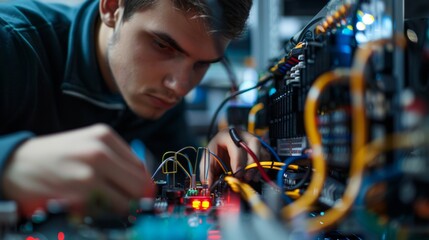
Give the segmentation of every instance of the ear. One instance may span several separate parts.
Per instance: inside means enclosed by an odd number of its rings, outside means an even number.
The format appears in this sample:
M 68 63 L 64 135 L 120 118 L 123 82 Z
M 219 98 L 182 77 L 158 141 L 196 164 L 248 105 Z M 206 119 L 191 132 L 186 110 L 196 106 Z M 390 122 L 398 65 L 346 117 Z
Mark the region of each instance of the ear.
M 110 27 L 114 28 L 115 27 L 115 23 L 119 20 L 118 17 L 117 11 L 119 10 L 119 1 L 121 0 L 100 0 L 99 6 L 100 16 L 103 23 Z

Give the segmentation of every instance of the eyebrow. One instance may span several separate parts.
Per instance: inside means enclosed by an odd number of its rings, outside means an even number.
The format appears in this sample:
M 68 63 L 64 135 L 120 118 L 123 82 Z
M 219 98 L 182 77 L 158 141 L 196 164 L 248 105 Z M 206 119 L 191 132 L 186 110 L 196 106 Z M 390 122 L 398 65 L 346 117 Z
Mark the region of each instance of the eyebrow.
M 187 56 L 191 55 L 183 49 L 177 42 L 176 40 L 175 40 L 169 35 L 163 32 L 161 32 L 154 31 L 152 34 L 169 44 L 170 46 L 171 47 Z M 209 60 L 201 60 L 197 61 L 197 63 L 204 64 L 209 64 L 219 62 L 225 57 L 223 56 L 220 57 L 215 59 Z

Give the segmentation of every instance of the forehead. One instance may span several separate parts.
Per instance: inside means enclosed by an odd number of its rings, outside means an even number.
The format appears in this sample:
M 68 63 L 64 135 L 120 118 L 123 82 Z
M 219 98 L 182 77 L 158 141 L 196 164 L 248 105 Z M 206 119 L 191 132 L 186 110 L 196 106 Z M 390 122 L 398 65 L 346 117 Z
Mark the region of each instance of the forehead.
M 211 32 L 209 26 L 207 17 L 192 9 L 188 9 L 181 7 L 180 9 L 175 5 L 173 0 L 158 0 L 150 7 L 135 12 L 127 22 L 133 25 L 136 30 L 151 32 L 162 32 L 168 35 L 173 39 L 191 56 L 202 59 L 213 59 L 221 56 L 229 42 L 230 41 Z

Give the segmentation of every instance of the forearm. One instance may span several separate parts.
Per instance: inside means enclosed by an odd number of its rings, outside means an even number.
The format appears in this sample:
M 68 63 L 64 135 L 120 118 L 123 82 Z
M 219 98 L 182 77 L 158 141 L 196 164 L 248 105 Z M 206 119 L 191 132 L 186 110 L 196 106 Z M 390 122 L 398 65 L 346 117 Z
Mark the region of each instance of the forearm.
M 16 132 L 11 134 L 5 135 L 0 136 L 0 174 L 2 180 L 3 176 L 4 169 L 7 163 L 7 161 L 13 153 L 19 146 L 21 144 L 25 141 L 34 136 L 34 134 L 30 132 L 26 131 L 19 131 L 21 132 Z M 3 192 L 3 188 L 0 187 L 0 199 L 4 198 Z

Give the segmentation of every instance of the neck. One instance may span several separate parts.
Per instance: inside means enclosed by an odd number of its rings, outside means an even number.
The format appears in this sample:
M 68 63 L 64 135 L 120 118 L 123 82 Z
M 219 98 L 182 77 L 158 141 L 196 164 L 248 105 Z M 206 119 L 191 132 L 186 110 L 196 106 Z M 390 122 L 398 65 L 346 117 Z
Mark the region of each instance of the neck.
M 96 54 L 101 74 L 109 90 L 117 93 L 118 89 L 115 83 L 114 78 L 111 71 L 110 71 L 107 52 L 108 46 L 108 42 L 111 37 L 113 33 L 113 29 L 108 27 L 99 19 L 96 26 Z

